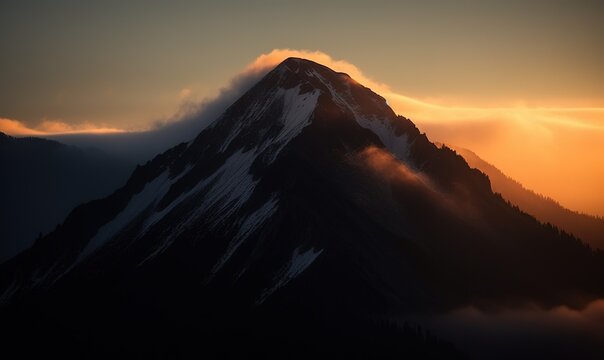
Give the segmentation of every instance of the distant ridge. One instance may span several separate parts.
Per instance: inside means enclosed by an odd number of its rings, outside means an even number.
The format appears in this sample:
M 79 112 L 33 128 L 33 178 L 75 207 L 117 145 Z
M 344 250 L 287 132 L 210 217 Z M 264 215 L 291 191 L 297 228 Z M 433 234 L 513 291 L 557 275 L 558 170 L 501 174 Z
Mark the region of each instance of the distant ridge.
M 482 171 L 490 178 L 493 190 L 501 194 L 504 198 L 544 223 L 550 223 L 584 240 L 592 246 L 604 250 L 604 218 L 594 216 L 577 212 L 564 207 L 554 200 L 526 188 L 519 182 L 508 176 L 493 165 L 484 160 L 471 150 L 459 147 L 450 146 L 466 159 L 469 165 Z
M 32 137 L 16 138 L 0 132 L 0 263 L 32 245 L 40 233 L 45 234 L 54 229 L 68 214 L 71 209 L 79 204 L 107 194 L 122 184 L 135 166 L 94 149 L 85 149 L 73 146 L 68 146 L 56 141 Z

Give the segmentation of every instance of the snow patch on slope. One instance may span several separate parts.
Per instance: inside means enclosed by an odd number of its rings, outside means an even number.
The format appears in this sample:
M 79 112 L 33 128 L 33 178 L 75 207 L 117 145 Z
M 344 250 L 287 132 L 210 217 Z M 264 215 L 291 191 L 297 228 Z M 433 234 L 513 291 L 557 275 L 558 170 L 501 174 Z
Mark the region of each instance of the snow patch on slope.
M 240 226 L 238 232 L 231 241 L 224 255 L 221 257 L 212 270 L 212 275 L 219 271 L 234 253 L 241 244 L 252 234 L 269 218 L 274 214 L 277 209 L 278 201 L 274 196 L 269 201 L 264 204 L 254 212 L 247 216 Z
M 132 197 L 125 208 L 112 220 L 98 229 L 95 235 L 80 254 L 76 263 L 85 258 L 98 249 L 117 234 L 146 209 L 151 206 L 167 192 L 170 186 L 176 179 L 169 179 L 169 172 L 165 171 L 151 182 L 146 184 L 142 191 Z
M 391 153 L 395 155 L 397 159 L 405 162 L 409 159 L 410 145 L 407 134 L 403 134 L 398 137 L 393 129 L 391 121 L 373 116 L 371 118 L 355 113 L 355 120 L 363 127 L 370 130 L 378 136 L 382 142 Z
M 20 289 L 20 285 L 18 283 L 16 277 L 11 283 L 11 284 L 0 296 L 0 305 L 4 305 L 9 303 L 15 293 Z
M 236 212 L 249 198 L 253 192 L 258 181 L 253 178 L 249 171 L 253 162 L 256 157 L 254 149 L 246 152 L 239 150 L 229 157 L 221 167 L 186 193 L 181 195 L 163 210 L 152 215 L 147 221 L 147 228 L 160 220 L 179 204 L 203 191 L 205 194 L 198 208 L 172 227 L 166 235 L 165 240 L 148 256 L 138 265 L 140 265 L 167 249 L 179 235 L 201 217 L 205 217 L 213 222 L 215 227 L 220 221 L 227 221 L 228 217 Z
M 280 90 L 278 89 L 265 96 L 264 101 L 257 101 L 249 105 L 245 110 L 245 111 L 236 121 L 232 122 L 232 126 L 227 137 L 223 142 L 219 151 L 224 152 L 228 149 L 233 140 L 243 132 L 254 126 L 257 121 L 263 117 L 270 108 L 273 103 L 278 98 L 275 94 Z M 219 124 L 218 120 L 215 124 Z
M 256 303 L 259 304 L 263 303 L 266 299 L 276 291 L 284 286 L 292 280 L 296 278 L 310 266 L 323 251 L 323 249 L 316 250 L 313 248 L 308 249 L 307 251 L 301 252 L 298 246 L 294 251 L 291 259 L 288 265 L 280 273 L 276 278 L 276 283 L 270 288 L 263 291 Z
M 353 114 L 356 121 L 360 126 L 369 130 L 376 134 L 387 149 L 397 157 L 400 161 L 409 162 L 409 157 L 410 145 L 407 134 L 397 135 L 392 125 L 392 119 L 383 118 L 379 118 L 374 115 L 367 116 L 361 113 L 358 105 L 354 103 L 349 88 L 347 94 L 342 94 L 333 87 L 330 81 L 326 80 L 321 74 L 313 70 L 315 75 L 329 90 L 334 101 L 345 109 L 349 110 Z M 350 99 L 345 98 L 343 95 L 348 95 Z
M 272 141 L 281 143 L 291 140 L 301 132 L 303 128 L 307 126 L 311 123 L 310 119 L 311 115 L 315 108 L 320 94 L 320 90 L 315 90 L 309 93 L 300 94 L 301 89 L 299 85 L 294 88 L 280 91 L 284 101 L 284 110 L 281 122 L 284 125 L 279 134 Z
M 186 199 L 192 195 L 200 190 L 200 184 L 199 184 L 191 190 L 181 195 L 161 210 L 153 212 L 145 221 L 140 231 L 139 232 L 139 236 L 141 236 L 152 226 L 161 220 L 172 210 Z M 172 180 L 167 188 L 162 189 L 161 193 L 157 196 L 157 200 L 159 200 L 168 193 L 169 187 L 186 174 L 192 167 L 188 165 L 184 172 L 176 178 Z
M 242 206 L 249 198 L 253 192 L 258 181 L 254 179 L 249 170 L 256 157 L 255 149 L 245 152 L 239 150 L 228 158 L 222 166 L 211 176 L 202 182 L 202 188 L 210 185 L 206 190 L 206 195 L 203 200 L 200 210 L 204 212 L 211 209 L 213 213 L 226 217 L 232 214 Z
M 267 137 L 261 138 L 256 148 L 256 153 L 260 154 L 271 147 L 270 159 L 269 163 L 275 160 L 279 153 L 291 139 L 295 138 L 303 129 L 311 123 L 311 115 L 315 108 L 320 94 L 319 90 L 301 94 L 301 85 L 289 89 L 279 88 L 267 96 L 264 101 L 251 104 L 242 116 L 234 123 L 222 145 L 219 152 L 224 152 L 228 150 L 233 140 L 241 134 L 252 131 L 261 133 L 267 131 L 267 128 L 261 129 L 257 128 L 257 125 L 260 120 L 266 118 L 268 112 L 276 101 L 283 101 L 282 116 L 278 119 L 271 119 L 268 123 L 270 127 L 275 126 L 280 126 L 278 133 L 272 137 Z

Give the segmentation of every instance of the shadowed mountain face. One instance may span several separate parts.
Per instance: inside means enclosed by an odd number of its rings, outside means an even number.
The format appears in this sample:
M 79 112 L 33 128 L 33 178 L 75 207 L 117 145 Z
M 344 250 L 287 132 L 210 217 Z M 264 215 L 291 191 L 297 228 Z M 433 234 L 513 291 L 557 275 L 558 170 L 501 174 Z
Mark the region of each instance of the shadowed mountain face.
M 482 159 L 478 155 L 467 149 L 455 147 L 456 151 L 465 158 L 469 165 L 482 171 L 489 177 L 494 191 L 499 193 L 507 200 L 529 214 L 534 216 L 543 223 L 550 223 L 586 241 L 590 246 L 604 250 L 604 219 L 576 212 L 563 207 L 551 198 L 545 197 L 525 188 L 518 182 L 507 176 L 495 167 Z
M 46 329 L 56 329 L 58 343 L 75 339 L 100 351 L 127 353 L 177 352 L 219 355 L 241 353 L 283 357 L 282 351 L 304 345 L 301 356 L 333 351 L 341 355 L 380 355 L 448 358 L 460 356 L 450 345 L 394 321 L 411 312 L 433 313 L 468 305 L 490 308 L 531 303 L 547 307 L 562 304 L 581 306 L 604 293 L 604 259 L 577 240 L 541 223 L 507 204 L 500 196 L 492 193 L 488 178 L 449 148 L 436 148 L 408 119 L 394 114 L 383 98 L 348 77 L 313 62 L 290 58 L 269 73 L 192 141 L 176 146 L 135 170 L 127 184 L 108 197 L 77 207 L 59 228 L 36 243 L 33 248 L 1 267 L 0 282 L 5 318 L 12 332 L 41 329 L 30 336 L 44 338 Z
M 31 138 L 13 138 L 0 132 L 0 161 L 2 172 L 0 179 L 0 263 L 5 260 L 32 245 L 39 234 L 49 232 L 65 219 L 71 209 L 77 205 L 109 194 L 126 181 L 134 166 L 96 150 L 82 149 L 43 139 Z

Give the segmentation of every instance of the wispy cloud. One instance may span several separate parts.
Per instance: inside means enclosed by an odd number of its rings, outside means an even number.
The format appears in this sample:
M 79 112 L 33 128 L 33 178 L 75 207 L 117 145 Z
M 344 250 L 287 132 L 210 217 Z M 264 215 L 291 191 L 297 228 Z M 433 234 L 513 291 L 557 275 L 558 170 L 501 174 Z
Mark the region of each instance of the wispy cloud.
M 111 134 L 124 132 L 124 130 L 91 123 L 71 124 L 62 121 L 54 120 L 43 120 L 41 123 L 34 127 L 28 127 L 22 122 L 18 120 L 4 118 L 0 118 L 0 131 L 15 136 L 45 136 L 54 135 L 77 134 Z
M 493 312 L 488 312 L 472 307 L 459 309 L 446 314 L 421 319 L 422 323 L 441 336 L 455 343 L 475 358 L 494 358 L 501 359 L 518 358 L 518 354 L 524 354 L 522 358 L 532 359 L 537 358 L 547 358 L 564 359 L 569 358 L 598 359 L 604 347 L 604 300 L 600 299 L 592 302 L 582 309 L 573 309 L 562 305 L 551 309 L 544 309 L 536 306 L 523 308 L 508 308 Z
M 457 216 L 462 213 L 461 220 L 473 222 L 481 218 L 481 214 L 476 207 L 467 190 L 460 184 L 446 191 L 438 187 L 428 176 L 421 172 L 413 169 L 403 162 L 398 160 L 389 152 L 384 149 L 373 146 L 369 146 L 361 151 L 356 158 L 360 164 L 364 165 L 381 178 L 386 180 L 392 184 L 401 185 L 410 190 L 406 195 L 417 197 L 417 200 L 422 201 L 429 199 L 430 204 L 443 210 L 448 211 L 450 215 Z

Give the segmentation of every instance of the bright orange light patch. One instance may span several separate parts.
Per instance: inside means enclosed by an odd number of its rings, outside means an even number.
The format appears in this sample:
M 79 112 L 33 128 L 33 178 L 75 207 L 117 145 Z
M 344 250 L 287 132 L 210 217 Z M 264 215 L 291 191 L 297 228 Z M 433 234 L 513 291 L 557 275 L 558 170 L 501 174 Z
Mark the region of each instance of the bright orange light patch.
M 125 132 L 125 130 L 100 126 L 91 123 L 87 123 L 75 125 L 68 124 L 64 122 L 53 120 L 45 120 L 37 126 L 32 128 L 28 127 L 20 121 L 11 119 L 0 118 L 0 131 L 13 136 L 42 136 L 68 134 L 108 134 Z

